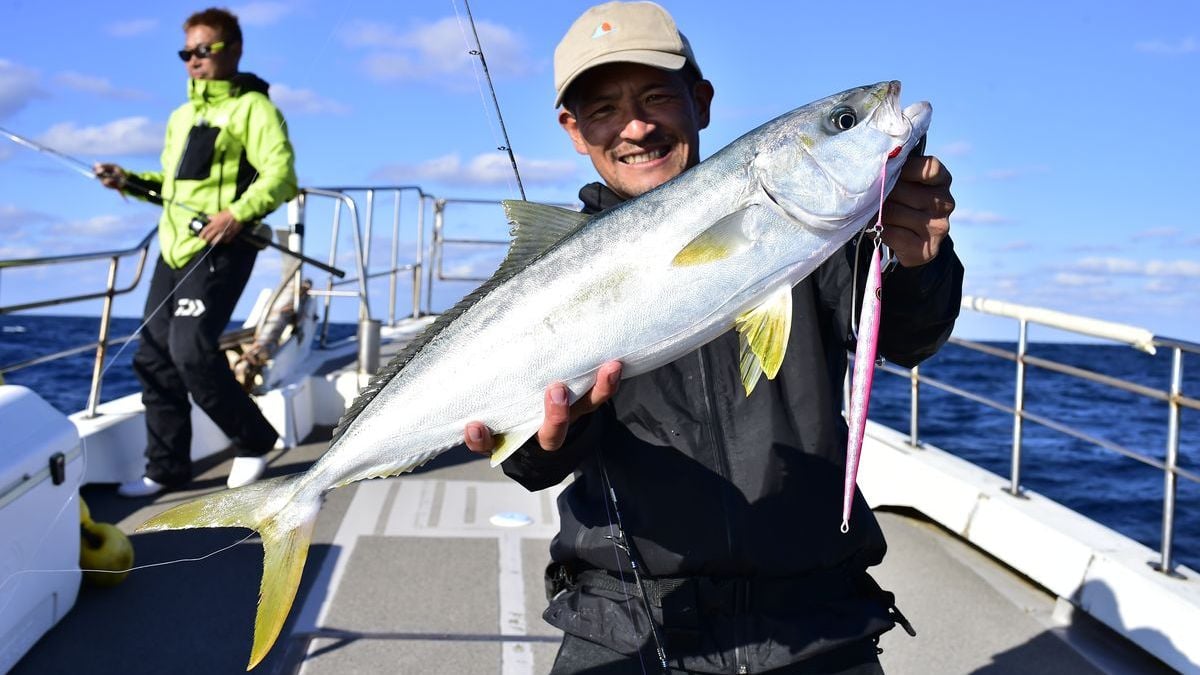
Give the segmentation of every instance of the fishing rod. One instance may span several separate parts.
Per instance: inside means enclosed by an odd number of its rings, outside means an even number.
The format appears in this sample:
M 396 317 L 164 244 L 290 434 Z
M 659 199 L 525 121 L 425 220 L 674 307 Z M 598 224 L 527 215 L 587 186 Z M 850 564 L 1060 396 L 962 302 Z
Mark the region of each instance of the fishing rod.
M 79 159 L 0 127 L 0 134 L 17 144 L 51 157 L 60 163 L 90 180 L 101 180 L 111 174 L 97 174 L 91 166 Z M 144 196 L 162 203 L 173 205 L 191 212 L 193 216 L 188 228 L 197 235 L 209 222 L 208 214 L 180 200 L 174 200 L 166 197 L 159 192 L 140 183 L 124 181 L 120 189 L 131 189 L 140 193 Z M 258 249 L 269 247 L 340 278 L 346 277 L 344 271 L 302 254 L 279 244 L 269 238 L 265 238 L 243 229 L 237 236 Z
M 476 48 L 468 51 L 471 55 L 479 58 L 491 95 L 504 141 L 504 145 L 496 149 L 506 152 L 510 160 L 511 166 L 514 173 L 522 200 L 526 200 L 527 198 L 519 172 L 516 160 L 503 118 L 495 88 L 493 84 L 491 76 L 469 4 L 469 0 L 463 0 L 469 22 L 475 42 Z M 457 16 L 457 7 L 452 0 L 453 5 Z

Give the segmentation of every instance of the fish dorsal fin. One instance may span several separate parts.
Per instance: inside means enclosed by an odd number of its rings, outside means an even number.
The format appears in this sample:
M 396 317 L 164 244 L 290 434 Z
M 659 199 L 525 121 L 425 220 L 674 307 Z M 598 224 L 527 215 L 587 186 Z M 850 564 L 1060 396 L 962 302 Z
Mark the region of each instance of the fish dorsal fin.
M 751 394 L 760 376 L 765 373 L 769 379 L 773 379 L 781 366 L 788 342 L 792 320 L 792 296 L 790 286 L 785 285 L 777 289 L 758 306 L 743 313 L 735 319 L 735 326 L 739 334 L 740 352 L 740 373 L 747 397 Z
M 512 227 L 510 231 L 514 239 L 503 262 L 490 278 L 441 315 L 436 320 L 377 372 L 343 415 L 334 429 L 331 444 L 337 442 L 349 426 L 391 380 L 427 345 L 431 342 L 449 325 L 497 287 L 505 282 L 590 220 L 590 216 L 569 210 L 525 201 L 507 200 L 501 202 Z
M 509 221 L 512 225 L 510 232 L 513 240 L 507 255 L 500 267 L 500 273 L 511 267 L 523 267 L 580 228 L 590 219 L 590 215 L 563 208 L 526 201 L 506 200 L 502 204 Z
M 744 208 L 726 215 L 702 232 L 677 253 L 671 264 L 675 266 L 685 266 L 703 264 L 714 262 L 733 256 L 747 249 L 753 243 L 745 231 L 745 221 L 750 212 L 750 208 Z

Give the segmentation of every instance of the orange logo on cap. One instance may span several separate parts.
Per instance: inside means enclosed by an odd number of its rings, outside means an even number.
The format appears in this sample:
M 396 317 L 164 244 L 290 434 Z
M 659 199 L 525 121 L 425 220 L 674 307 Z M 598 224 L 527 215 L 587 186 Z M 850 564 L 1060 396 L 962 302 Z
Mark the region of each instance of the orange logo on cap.
M 597 26 L 592 36 L 594 38 L 598 38 L 603 36 L 615 29 L 609 22 L 605 21 Z

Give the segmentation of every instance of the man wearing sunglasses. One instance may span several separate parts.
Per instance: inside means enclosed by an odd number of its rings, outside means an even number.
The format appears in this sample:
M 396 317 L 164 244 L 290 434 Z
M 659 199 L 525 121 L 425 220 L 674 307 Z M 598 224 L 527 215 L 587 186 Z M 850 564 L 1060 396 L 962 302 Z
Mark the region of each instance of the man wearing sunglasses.
M 257 481 L 266 466 L 264 456 L 279 436 L 235 379 L 217 343 L 253 270 L 257 249 L 237 237 L 244 228 L 260 226 L 260 220 L 297 194 L 294 156 L 282 115 L 267 97 L 268 84 L 253 74 L 238 72 L 243 43 L 237 17 L 226 10 L 211 8 L 191 15 L 184 23 L 185 45 L 178 53 L 188 75 L 188 101 L 174 111 L 168 121 L 160 171 L 129 172 L 114 164 L 97 164 L 94 168 L 103 185 L 139 197 L 161 194 L 162 214 L 159 223 L 160 255 L 145 306 L 146 322 L 133 366 L 143 388 L 147 435 L 145 476 L 118 487 L 121 496 L 144 497 L 189 482 L 191 434 L 189 395 L 233 441 L 236 456 L 227 482 L 231 488 Z M 208 215 L 207 222 L 194 231 L 191 225 L 198 211 Z

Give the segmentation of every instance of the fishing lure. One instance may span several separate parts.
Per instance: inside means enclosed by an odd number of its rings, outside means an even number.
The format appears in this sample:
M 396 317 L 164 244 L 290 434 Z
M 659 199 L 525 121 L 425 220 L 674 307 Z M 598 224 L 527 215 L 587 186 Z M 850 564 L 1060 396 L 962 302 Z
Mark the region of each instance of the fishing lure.
M 849 522 L 856 486 L 856 481 L 864 438 L 871 389 L 877 353 L 879 321 L 882 305 L 882 210 L 885 197 L 886 175 L 886 160 L 880 174 L 880 210 L 876 222 L 866 233 L 873 235 L 873 250 L 865 284 L 858 326 L 852 383 L 849 404 L 848 424 L 849 430 L 847 446 L 842 515 L 841 533 L 849 532 Z

